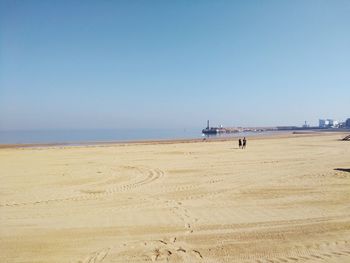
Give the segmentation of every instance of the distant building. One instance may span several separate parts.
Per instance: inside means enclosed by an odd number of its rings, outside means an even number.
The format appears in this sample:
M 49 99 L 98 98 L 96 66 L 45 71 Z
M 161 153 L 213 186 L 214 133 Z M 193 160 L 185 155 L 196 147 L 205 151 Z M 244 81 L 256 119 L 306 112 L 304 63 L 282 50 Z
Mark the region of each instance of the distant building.
M 328 120 L 323 119 L 319 119 L 319 128 L 324 128 L 328 127 L 329 122 L 328 121 Z
M 339 126 L 339 122 L 335 120 L 331 119 L 319 119 L 319 128 L 337 128 Z
M 333 127 L 335 121 L 332 119 L 328 119 L 326 120 L 328 123 L 328 127 Z
M 305 128 L 309 128 L 311 126 L 307 124 L 307 121 L 305 121 L 304 125 L 301 127 Z
M 345 122 L 345 127 L 350 128 L 350 118 L 348 118 Z

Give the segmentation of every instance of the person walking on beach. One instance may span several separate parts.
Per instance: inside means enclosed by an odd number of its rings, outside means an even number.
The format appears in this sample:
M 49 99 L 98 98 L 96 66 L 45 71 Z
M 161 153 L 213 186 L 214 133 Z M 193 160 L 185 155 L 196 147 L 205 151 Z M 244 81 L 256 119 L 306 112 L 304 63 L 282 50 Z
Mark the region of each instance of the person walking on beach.
M 241 150 L 242 145 L 242 141 L 239 137 L 238 144 L 239 142 L 239 147 Z
M 244 136 L 242 149 L 246 148 L 246 145 L 247 141 L 245 137 Z

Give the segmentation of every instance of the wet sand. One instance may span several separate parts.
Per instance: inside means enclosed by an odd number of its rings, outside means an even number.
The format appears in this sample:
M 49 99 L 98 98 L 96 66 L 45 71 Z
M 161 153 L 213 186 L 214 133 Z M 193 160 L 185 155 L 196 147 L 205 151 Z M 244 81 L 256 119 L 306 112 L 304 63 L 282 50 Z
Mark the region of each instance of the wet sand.
M 248 140 L 247 150 L 238 149 L 237 141 L 202 141 L 161 142 L 80 146 L 55 146 L 0 149 L 0 251 L 0 262 L 199 262 L 350 262 L 350 142 L 339 141 L 345 134 L 328 134 L 294 135 Z

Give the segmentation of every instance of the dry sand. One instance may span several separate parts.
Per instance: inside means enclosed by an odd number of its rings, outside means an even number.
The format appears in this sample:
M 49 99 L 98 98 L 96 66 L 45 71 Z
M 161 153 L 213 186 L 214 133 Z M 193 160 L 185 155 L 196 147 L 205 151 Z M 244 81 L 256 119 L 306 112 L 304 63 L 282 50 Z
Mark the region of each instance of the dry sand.
M 272 138 L 249 140 L 247 150 L 238 150 L 236 141 L 197 142 L 161 144 L 157 143 L 97 146 L 22 148 L 0 149 L 0 217 L 0 262 L 153 262 L 350 262 L 350 142 L 338 141 L 344 135 L 334 134 L 309 136 L 293 135 L 288 138 Z

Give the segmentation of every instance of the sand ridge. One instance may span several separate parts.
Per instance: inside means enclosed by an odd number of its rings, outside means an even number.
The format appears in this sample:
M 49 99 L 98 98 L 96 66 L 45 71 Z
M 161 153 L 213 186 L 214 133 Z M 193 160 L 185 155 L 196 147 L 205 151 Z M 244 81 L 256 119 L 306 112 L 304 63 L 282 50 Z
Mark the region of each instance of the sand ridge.
M 104 146 L 61 146 L 0 149 L 0 217 L 0 234 L 1 262 L 255 262 L 350 262 L 350 144 L 340 140 L 344 134 L 333 134 L 317 135 L 295 135 L 249 140 L 247 150 L 238 149 L 237 141 L 225 140 L 219 141 L 119 144 Z

